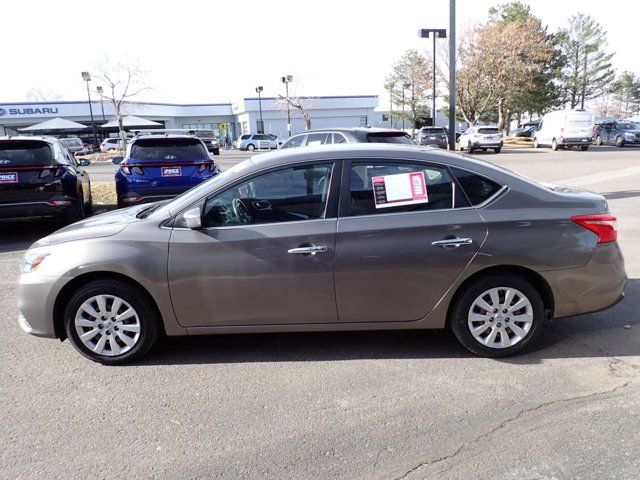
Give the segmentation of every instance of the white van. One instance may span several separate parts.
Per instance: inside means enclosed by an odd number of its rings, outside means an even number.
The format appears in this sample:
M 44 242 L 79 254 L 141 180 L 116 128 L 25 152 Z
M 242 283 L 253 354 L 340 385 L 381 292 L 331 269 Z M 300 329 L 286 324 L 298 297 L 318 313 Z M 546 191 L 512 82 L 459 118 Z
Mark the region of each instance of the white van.
M 561 148 L 575 146 L 579 146 L 581 150 L 586 151 L 591 143 L 593 134 L 594 116 L 592 113 L 582 110 L 565 110 L 561 111 L 550 112 L 543 117 L 542 121 L 534 135 L 534 149 L 543 146 L 550 146 L 554 150 Z

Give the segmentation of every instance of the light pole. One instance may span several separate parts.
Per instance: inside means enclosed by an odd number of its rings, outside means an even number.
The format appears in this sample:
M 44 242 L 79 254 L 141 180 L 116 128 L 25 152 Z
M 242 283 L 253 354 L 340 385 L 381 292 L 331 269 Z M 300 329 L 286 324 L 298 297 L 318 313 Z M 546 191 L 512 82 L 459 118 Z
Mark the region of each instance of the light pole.
M 432 126 L 435 126 L 436 112 L 436 38 L 446 38 L 446 29 L 420 29 L 419 34 L 421 38 L 429 38 L 430 34 L 433 34 L 433 81 L 432 86 L 433 90 L 432 101 Z
M 405 89 L 411 87 L 411 84 L 407 83 L 403 83 L 402 86 L 402 129 L 404 132 L 405 126 L 405 118 L 404 114 L 405 110 Z
M 293 76 L 291 75 L 281 76 L 281 80 L 285 85 L 286 90 L 287 110 L 287 127 L 288 135 L 290 138 L 291 134 L 291 125 L 290 112 L 289 95 L 288 84 L 293 81 Z
M 455 0 L 450 0 L 450 11 L 449 42 L 449 69 L 450 67 L 449 78 L 450 87 L 449 94 L 449 147 L 451 150 L 455 150 L 456 136 L 455 130 L 456 122 L 456 55 L 455 36 L 456 32 L 455 27 Z
M 103 88 L 102 86 L 98 86 L 97 85 L 96 90 L 100 97 L 101 106 L 102 114 L 102 118 L 104 122 L 106 122 L 105 113 L 104 114 L 103 95 Z
M 97 136 L 95 127 L 91 101 L 90 94 L 89 85 L 89 81 L 91 81 L 91 76 L 89 72 L 82 72 L 82 78 L 86 83 L 87 88 L 88 100 L 90 112 L 91 124 L 94 141 L 94 147 L 98 146 Z
M 260 124 L 260 128 L 258 129 L 258 133 L 263 134 L 264 134 L 264 128 L 262 111 L 261 104 L 261 94 L 263 90 L 263 86 L 259 86 L 255 89 L 258 94 L 259 100 L 259 104 Z
M 390 124 L 390 128 L 393 128 L 393 96 L 392 98 L 393 93 L 393 89 L 394 85 L 390 85 L 389 87 L 390 99 L 390 109 L 389 116 Z

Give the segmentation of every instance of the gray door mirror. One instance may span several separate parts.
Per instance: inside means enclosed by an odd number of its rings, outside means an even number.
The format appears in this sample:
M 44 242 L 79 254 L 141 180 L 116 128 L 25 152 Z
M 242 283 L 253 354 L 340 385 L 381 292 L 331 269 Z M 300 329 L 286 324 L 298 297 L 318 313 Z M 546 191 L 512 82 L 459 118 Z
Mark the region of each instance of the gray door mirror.
M 113 164 L 117 165 L 121 163 L 123 161 L 123 157 L 117 156 L 119 157 L 114 157 L 112 160 Z
M 88 166 L 90 164 L 90 160 L 85 158 L 80 158 L 79 160 L 79 164 L 82 166 Z
M 188 229 L 200 229 L 202 226 L 202 215 L 200 207 L 195 207 L 186 211 L 183 215 L 184 221 Z

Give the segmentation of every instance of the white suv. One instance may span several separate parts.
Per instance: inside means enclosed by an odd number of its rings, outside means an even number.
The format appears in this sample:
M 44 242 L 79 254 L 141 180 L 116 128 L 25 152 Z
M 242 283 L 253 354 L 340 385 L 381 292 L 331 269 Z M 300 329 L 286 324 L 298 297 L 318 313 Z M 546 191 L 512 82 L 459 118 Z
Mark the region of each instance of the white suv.
M 499 153 L 503 145 L 503 136 L 498 127 L 496 126 L 472 126 L 467 129 L 459 138 L 457 142 L 457 149 L 462 151 L 466 148 L 470 154 L 477 150 L 487 151 L 489 149 L 493 149 L 495 153 Z
M 122 143 L 121 139 L 117 138 L 105 138 L 100 145 L 100 152 L 108 152 L 114 150 L 119 150 L 123 149 L 122 147 Z
M 236 140 L 235 145 L 237 149 L 252 151 L 258 149 L 277 149 L 280 143 L 277 136 L 270 134 L 243 134 Z

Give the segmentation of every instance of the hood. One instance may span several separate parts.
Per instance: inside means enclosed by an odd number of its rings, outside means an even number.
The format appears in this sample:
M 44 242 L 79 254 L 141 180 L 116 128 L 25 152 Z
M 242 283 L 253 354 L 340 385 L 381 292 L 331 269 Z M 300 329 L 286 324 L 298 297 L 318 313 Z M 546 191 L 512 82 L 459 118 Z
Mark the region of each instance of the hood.
M 130 223 L 137 221 L 136 214 L 140 211 L 149 206 L 149 204 L 144 204 L 114 211 L 98 215 L 75 223 L 65 227 L 35 242 L 31 247 L 37 247 L 72 241 L 111 236 L 120 232 Z

